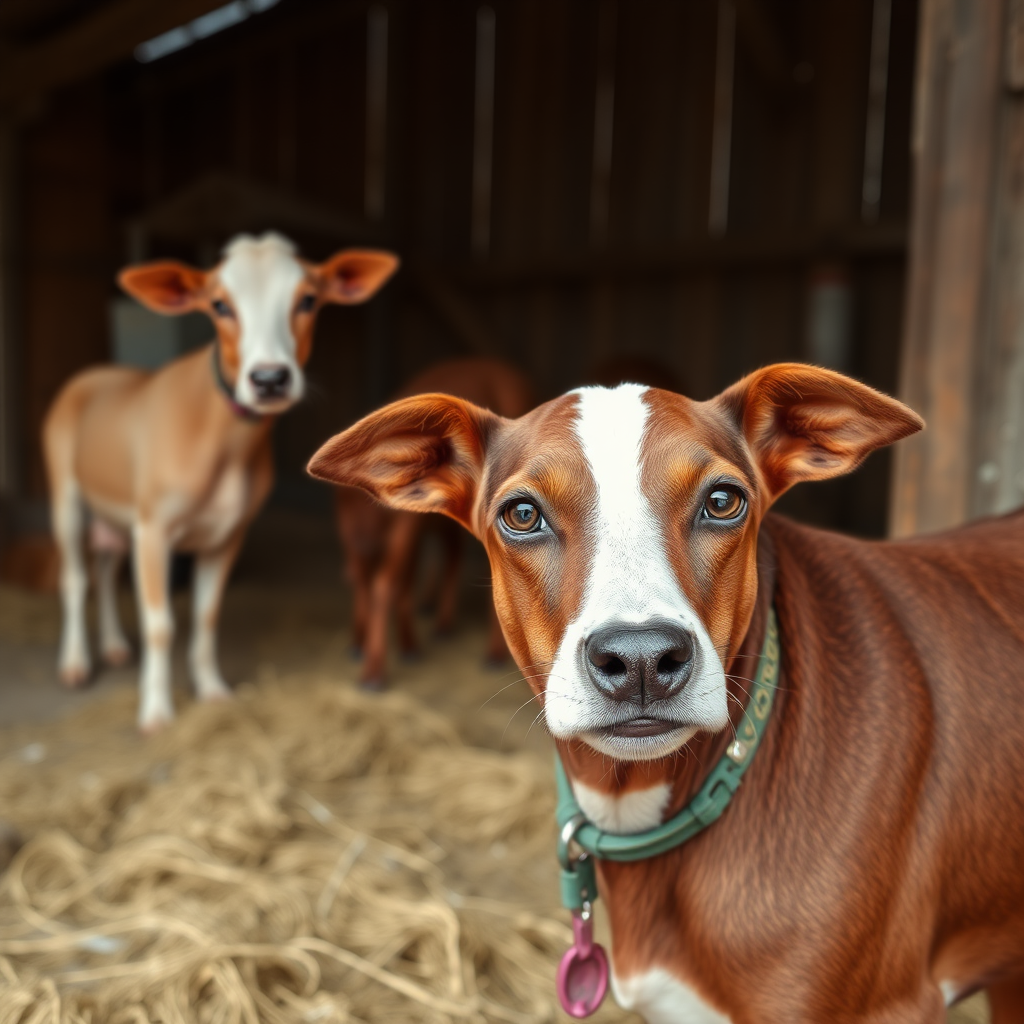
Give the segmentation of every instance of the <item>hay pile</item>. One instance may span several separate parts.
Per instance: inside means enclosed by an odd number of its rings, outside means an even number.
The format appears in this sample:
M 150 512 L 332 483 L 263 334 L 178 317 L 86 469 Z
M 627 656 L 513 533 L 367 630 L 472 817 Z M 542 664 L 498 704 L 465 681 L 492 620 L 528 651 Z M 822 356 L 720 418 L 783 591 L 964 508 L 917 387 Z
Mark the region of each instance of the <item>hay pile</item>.
M 556 959 L 571 941 L 567 918 L 557 907 L 550 763 L 537 753 L 497 754 L 463 745 L 445 720 L 403 695 L 366 696 L 326 678 L 266 677 L 225 705 L 186 705 L 181 719 L 163 735 L 146 742 L 134 733 L 135 692 L 121 690 L 57 724 L 0 734 L 0 809 L 29 840 L 0 881 L 0 1024 L 63 1022 L 253 1024 L 257 1022 L 540 1021 L 558 1017 L 553 982 Z M 609 1002 L 600 1014 L 606 1021 L 622 1016 Z

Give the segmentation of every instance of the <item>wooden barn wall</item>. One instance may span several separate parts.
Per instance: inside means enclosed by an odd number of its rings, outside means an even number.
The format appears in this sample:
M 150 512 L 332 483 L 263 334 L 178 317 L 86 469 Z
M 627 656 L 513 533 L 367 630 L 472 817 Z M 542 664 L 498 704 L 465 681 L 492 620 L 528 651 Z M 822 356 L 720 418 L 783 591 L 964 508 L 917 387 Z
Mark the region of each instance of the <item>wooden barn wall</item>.
M 112 260 L 116 258 L 116 238 L 109 211 L 110 152 L 106 142 L 106 96 L 98 82 L 55 97 L 44 117 L 30 127 L 25 137 L 21 218 L 24 226 L 24 288 L 21 300 L 22 333 L 20 411 L 27 421 L 31 449 L 25 468 L 31 493 L 42 494 L 45 485 L 39 442 L 42 420 L 53 396 L 70 375 L 85 366 L 109 359 L 108 299 L 111 293 Z
M 64 376 L 104 354 L 113 272 L 127 258 L 124 224 L 211 170 L 229 171 L 365 219 L 367 233 L 400 252 L 406 267 L 380 300 L 362 310 L 328 310 L 318 330 L 309 401 L 282 420 L 277 439 L 284 500 L 308 500 L 300 468 L 319 441 L 386 397 L 406 377 L 442 357 L 488 350 L 528 369 L 542 398 L 584 381 L 610 356 L 643 356 L 663 362 L 692 397 L 708 397 L 742 374 L 768 361 L 806 358 L 805 321 L 809 282 L 823 269 L 839 267 L 853 289 L 853 343 L 848 371 L 883 389 L 895 390 L 903 303 L 916 0 L 891 0 L 883 176 L 878 220 L 865 223 L 861 203 L 873 13 L 882 0 L 737 0 L 728 225 L 720 235 L 708 230 L 721 0 L 495 0 L 493 137 L 488 251 L 473 252 L 474 119 L 480 3 L 463 0 L 392 0 L 379 4 L 283 0 L 276 9 L 153 65 L 122 65 L 99 82 L 58 95 L 28 137 L 27 342 L 31 349 L 24 427 L 35 439 L 42 411 Z M 889 458 L 880 453 L 852 480 L 798 491 L 786 502 L 800 516 L 870 534 L 884 532 Z M 385 201 L 380 219 L 366 209 L 368 25 L 384 13 L 387 37 Z M 594 146 L 599 95 L 610 96 L 611 147 L 606 180 Z M 153 254 L 202 258 L 200 249 L 170 242 Z M 297 238 L 314 259 L 328 254 L 324 237 Z M 39 494 L 42 471 L 34 458 L 29 485 Z

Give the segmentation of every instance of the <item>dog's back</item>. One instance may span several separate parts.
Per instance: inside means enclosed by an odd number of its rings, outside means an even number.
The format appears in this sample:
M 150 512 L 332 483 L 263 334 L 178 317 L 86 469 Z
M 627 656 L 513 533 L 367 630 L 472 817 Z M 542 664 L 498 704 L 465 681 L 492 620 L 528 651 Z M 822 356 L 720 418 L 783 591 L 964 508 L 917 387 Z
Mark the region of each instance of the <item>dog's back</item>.
M 804 527 L 773 515 L 764 523 L 777 559 L 776 603 L 787 633 L 782 637 L 784 694 L 790 750 L 799 757 L 804 784 L 797 799 L 817 805 L 809 819 L 850 842 L 845 876 L 858 877 L 865 890 L 861 905 L 889 908 L 883 931 L 927 920 L 933 976 L 945 980 L 977 978 L 980 965 L 1015 966 L 1024 954 L 1024 718 L 1024 511 L 939 534 L 897 542 L 867 542 Z M 858 848 L 863 842 L 882 852 L 881 858 L 862 860 Z

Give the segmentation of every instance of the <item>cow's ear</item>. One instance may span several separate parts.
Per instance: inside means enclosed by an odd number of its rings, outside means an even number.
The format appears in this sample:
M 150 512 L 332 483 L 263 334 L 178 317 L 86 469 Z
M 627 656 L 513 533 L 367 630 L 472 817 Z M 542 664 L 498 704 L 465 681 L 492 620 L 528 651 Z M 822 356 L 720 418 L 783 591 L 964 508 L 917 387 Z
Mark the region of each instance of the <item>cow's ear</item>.
M 482 476 L 488 439 L 501 418 L 490 412 L 458 398 L 439 394 L 417 395 L 385 406 L 326 442 L 312 458 L 307 469 L 312 476 L 337 484 L 362 488 L 389 507 L 417 512 L 438 512 L 450 516 L 472 531 L 472 514 Z
M 377 250 L 343 250 L 312 269 L 314 274 L 318 278 L 323 301 L 341 304 L 355 304 L 365 302 L 380 289 L 398 268 L 400 262 L 397 256 L 389 252 Z
M 919 431 L 925 425 L 921 417 L 899 401 L 834 371 L 802 364 L 776 364 L 752 373 L 711 401 L 724 409 L 742 432 L 774 500 L 796 482 L 831 478 L 845 474 L 857 467 L 870 452 Z
M 164 314 L 181 314 L 204 308 L 207 287 L 207 273 L 178 261 L 161 261 L 126 267 L 118 275 L 118 283 L 127 293 L 152 310 Z

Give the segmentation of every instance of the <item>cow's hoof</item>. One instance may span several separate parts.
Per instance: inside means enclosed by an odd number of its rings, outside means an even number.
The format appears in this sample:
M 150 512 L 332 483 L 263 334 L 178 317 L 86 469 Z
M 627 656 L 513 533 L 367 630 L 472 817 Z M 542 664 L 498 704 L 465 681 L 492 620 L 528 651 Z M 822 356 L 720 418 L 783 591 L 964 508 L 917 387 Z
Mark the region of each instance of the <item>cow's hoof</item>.
M 141 735 L 148 738 L 153 737 L 162 732 L 171 724 L 172 718 L 161 715 L 139 721 L 138 728 Z
M 68 688 L 75 689 L 83 687 L 88 681 L 90 673 L 88 665 L 74 665 L 61 668 L 59 674 L 61 683 Z
M 102 651 L 102 658 L 104 665 L 113 668 L 120 668 L 126 666 L 132 660 L 132 650 L 126 645 L 118 645 L 107 648 Z
M 212 689 L 197 693 L 197 700 L 202 703 L 216 703 L 229 702 L 234 699 L 234 694 L 225 684 L 222 688 Z

